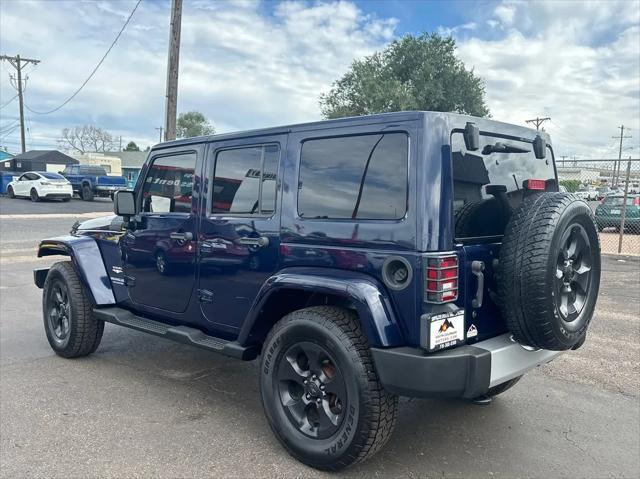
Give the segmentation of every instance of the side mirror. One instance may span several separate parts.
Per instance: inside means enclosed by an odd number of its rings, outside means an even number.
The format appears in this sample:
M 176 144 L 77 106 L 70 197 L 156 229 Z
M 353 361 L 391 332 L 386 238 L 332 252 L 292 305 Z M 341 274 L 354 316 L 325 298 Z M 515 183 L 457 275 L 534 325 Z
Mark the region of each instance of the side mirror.
M 546 141 L 538 134 L 533 141 L 533 148 L 536 159 L 544 159 L 546 156 Z
M 135 201 L 135 196 L 133 191 L 125 190 L 117 191 L 114 197 L 114 213 L 117 215 L 125 217 L 125 218 L 133 216 L 136 214 Z
M 479 128 L 473 123 L 467 121 L 464 132 L 464 136 L 465 146 L 468 151 L 474 151 L 478 150 L 480 145 L 479 132 Z

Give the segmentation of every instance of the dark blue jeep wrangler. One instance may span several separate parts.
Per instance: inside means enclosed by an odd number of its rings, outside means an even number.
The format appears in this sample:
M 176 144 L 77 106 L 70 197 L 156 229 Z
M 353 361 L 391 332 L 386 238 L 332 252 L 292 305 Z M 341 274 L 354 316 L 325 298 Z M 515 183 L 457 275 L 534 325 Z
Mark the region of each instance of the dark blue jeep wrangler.
M 369 457 L 387 441 L 395 424 L 398 395 L 425 397 L 460 397 L 485 401 L 511 387 L 527 371 L 583 344 L 598 294 L 600 274 L 600 246 L 592 213 L 585 201 L 559 191 L 553 153 L 546 133 L 489 120 L 444 113 L 404 112 L 305 124 L 169 142 L 153 147 L 134 192 L 120 191 L 115 198 L 115 216 L 75 225 L 70 236 L 42 240 L 38 255 L 67 255 L 71 259 L 34 272 L 36 284 L 43 289 L 44 326 L 54 352 L 68 358 L 90 354 L 98 348 L 106 321 L 245 360 L 260 358 L 260 387 L 265 413 L 276 436 L 293 456 L 315 468 L 336 470 Z

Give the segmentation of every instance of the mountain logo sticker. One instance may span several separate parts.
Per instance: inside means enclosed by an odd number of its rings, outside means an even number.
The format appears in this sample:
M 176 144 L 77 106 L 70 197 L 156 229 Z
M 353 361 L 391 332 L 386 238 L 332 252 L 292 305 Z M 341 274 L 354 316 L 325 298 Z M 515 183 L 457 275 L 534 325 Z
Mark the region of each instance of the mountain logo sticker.
M 476 337 L 478 333 L 477 329 L 474 324 L 473 325 L 472 323 L 467 332 L 467 338 L 471 338 Z

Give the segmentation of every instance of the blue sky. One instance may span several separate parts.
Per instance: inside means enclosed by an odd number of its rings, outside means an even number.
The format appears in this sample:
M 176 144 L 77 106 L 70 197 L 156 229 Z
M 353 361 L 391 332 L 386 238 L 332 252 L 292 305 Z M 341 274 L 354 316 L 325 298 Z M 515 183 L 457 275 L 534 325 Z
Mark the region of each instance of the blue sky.
M 621 123 L 630 128 L 634 138 L 625 143 L 626 152 L 640 157 L 640 1 L 537 1 L 498 0 L 486 2 L 458 1 L 345 0 L 270 2 L 256 0 L 232 1 L 184 0 L 178 111 L 201 110 L 221 132 L 320 119 L 318 96 L 343 74 L 354 59 L 369 55 L 403 34 L 436 31 L 456 38 L 459 57 L 486 81 L 487 103 L 495 119 L 521 124 L 536 115 L 552 117 L 553 123 L 546 123 L 558 153 L 590 158 L 617 156 L 615 141 L 610 138 Z M 156 127 L 162 125 L 169 12 L 168 0 L 144 0 L 122 37 L 96 75 L 75 99 L 53 115 L 38 115 L 27 111 L 28 148 L 54 148 L 62 128 L 90 124 L 99 126 L 145 147 L 157 141 Z M 28 67 L 26 103 L 33 111 L 55 108 L 81 84 L 114 38 L 137 0 L 98 1 L 7 0 L 0 2 L 0 53 L 12 55 L 18 53 L 43 60 L 36 68 Z M 19 131 L 14 129 L 18 113 L 16 100 L 0 110 L 0 144 L 15 152 L 19 149 Z M 16 94 L 9 82 L 10 67 L 5 63 L 0 69 L 0 107 Z

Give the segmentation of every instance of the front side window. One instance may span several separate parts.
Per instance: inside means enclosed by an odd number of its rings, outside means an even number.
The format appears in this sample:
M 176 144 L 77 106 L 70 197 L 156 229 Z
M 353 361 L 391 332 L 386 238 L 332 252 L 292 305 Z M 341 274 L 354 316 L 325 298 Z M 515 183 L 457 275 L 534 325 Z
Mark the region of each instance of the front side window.
M 212 210 L 213 214 L 271 215 L 275 210 L 277 174 L 280 150 L 278 145 L 270 144 L 218 151 L 216 156 L 213 186 L 213 199 Z
M 298 212 L 301 217 L 321 219 L 333 218 L 338 219 L 399 219 L 405 216 L 407 205 L 408 169 L 408 136 L 404 133 L 384 133 L 311 140 L 305 141 L 302 147 L 298 191 Z
M 190 213 L 191 209 L 196 158 L 196 153 L 185 153 L 161 157 L 154 159 L 145 179 L 142 191 L 142 211 L 147 212 L 180 213 Z

